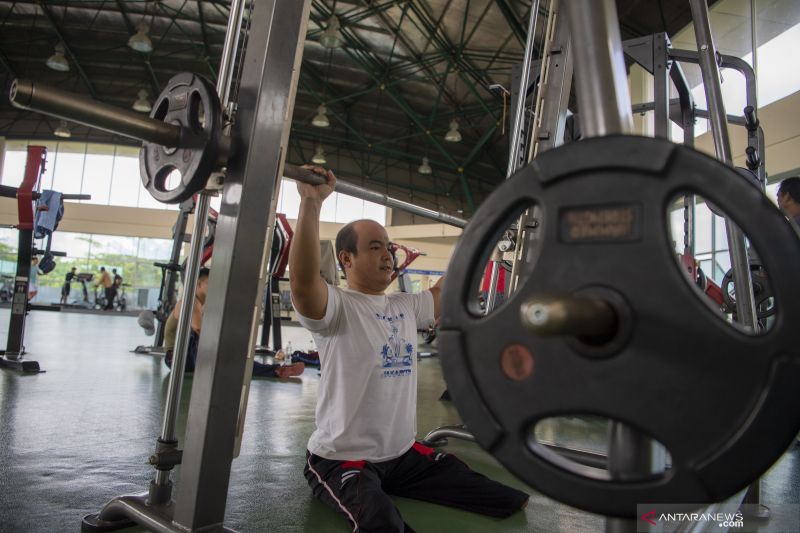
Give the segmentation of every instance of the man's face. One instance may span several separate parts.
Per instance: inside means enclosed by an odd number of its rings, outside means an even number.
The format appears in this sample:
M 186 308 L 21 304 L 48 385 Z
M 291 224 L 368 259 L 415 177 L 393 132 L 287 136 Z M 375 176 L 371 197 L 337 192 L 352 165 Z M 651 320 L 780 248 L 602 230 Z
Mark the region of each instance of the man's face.
M 393 271 L 394 259 L 390 251 L 390 243 L 388 235 L 384 227 L 376 222 L 364 221 L 356 224 L 355 229 L 358 236 L 357 243 L 357 254 L 344 252 L 344 263 L 348 280 L 353 285 L 375 293 L 381 293 L 390 285 Z

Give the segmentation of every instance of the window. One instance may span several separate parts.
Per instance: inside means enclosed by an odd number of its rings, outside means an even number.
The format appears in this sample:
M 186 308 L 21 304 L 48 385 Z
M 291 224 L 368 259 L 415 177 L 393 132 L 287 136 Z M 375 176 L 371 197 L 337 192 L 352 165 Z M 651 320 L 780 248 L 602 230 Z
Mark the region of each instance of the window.
M 81 190 L 81 194 L 89 194 L 93 198 L 82 202 L 101 205 L 108 205 L 110 196 L 112 177 L 114 166 L 114 147 L 109 145 L 89 145 L 87 149 Z
M 363 211 L 364 201 L 353 197 L 339 194 L 337 199 L 336 208 L 335 222 L 342 223 L 346 223 L 363 218 Z
M 787 51 L 800 49 L 800 24 L 798 24 L 758 47 L 758 76 L 757 91 L 759 109 L 800 90 L 800 69 L 796 68 L 795 56 Z M 730 69 L 722 69 L 721 74 L 723 82 L 721 87 L 726 111 L 733 115 L 742 115 L 746 102 L 744 76 L 738 72 Z M 704 87 L 700 85 L 691 89 L 698 107 L 707 109 Z M 701 135 L 709 130 L 708 120 L 698 120 L 695 126 L 695 136 Z M 677 126 L 673 124 L 672 131 L 674 140 L 682 139 Z M 681 64 L 687 72 L 692 70 L 699 71 L 696 65 Z M 741 57 L 752 66 L 752 52 Z M 693 32 L 691 25 L 684 32 Z
M 698 204 L 695 209 L 695 254 L 707 253 L 712 251 L 712 214 L 705 204 Z
M 64 193 L 68 193 L 75 194 L 80 192 L 83 176 L 86 148 L 86 144 L 70 143 L 58 143 L 53 170 L 53 174 L 50 180 L 42 180 L 42 188 L 55 190 Z M 52 156 L 48 153 L 48 158 Z
M 2 184 L 14 187 L 18 187 L 21 183 L 24 176 L 27 152 L 23 150 L 7 150 L 5 153 L 2 172 Z
M 140 177 L 138 158 L 127 156 L 120 156 L 119 152 L 115 158 L 113 172 L 111 190 L 109 200 L 109 205 L 129 207 L 137 207 L 138 203 L 139 192 L 142 188 Z

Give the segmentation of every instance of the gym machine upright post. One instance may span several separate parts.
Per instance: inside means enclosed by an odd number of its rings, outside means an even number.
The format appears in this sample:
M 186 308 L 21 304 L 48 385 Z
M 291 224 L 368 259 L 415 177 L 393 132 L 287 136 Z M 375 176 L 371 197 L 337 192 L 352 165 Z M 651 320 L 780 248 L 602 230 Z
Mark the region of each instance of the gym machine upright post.
M 547 495 L 584 510 L 608 516 L 607 531 L 636 530 L 637 504 L 673 504 L 686 511 L 724 500 L 742 492 L 781 456 L 800 428 L 800 406 L 793 400 L 800 382 L 797 323 L 800 309 L 790 298 L 799 289 L 794 272 L 800 268 L 800 250 L 774 246 L 774 241 L 792 241 L 798 234 L 763 193 L 745 182 L 729 165 L 669 141 L 629 135 L 631 107 L 613 1 L 572 0 L 564 3 L 569 21 L 580 118 L 587 139 L 545 152 L 497 188 L 482 204 L 455 249 L 444 288 L 440 345 L 443 369 L 451 397 L 476 441 L 519 477 Z M 768 270 L 781 316 L 766 336 L 731 322 L 685 279 L 668 236 L 667 211 L 686 192 L 709 199 L 745 229 Z M 486 316 L 472 296 L 490 251 L 511 222 L 532 206 L 542 206 L 536 257 L 528 263 L 509 301 Z M 589 414 L 611 420 L 607 469 L 597 469 L 548 449 L 534 434 L 538 424 L 554 417 Z M 726 117 L 717 93 L 707 98 L 714 120 Z M 712 48 L 710 33 L 697 36 L 702 52 Z M 670 465 L 665 471 L 665 453 L 652 454 L 663 445 L 669 451 Z M 660 125 L 667 126 L 668 106 L 664 97 Z M 712 66 L 703 63 L 704 77 L 719 75 Z M 701 15 L 694 18 L 697 26 L 707 26 Z
M 237 439 L 243 429 L 257 321 L 264 285 L 268 251 L 274 217 L 276 179 L 264 179 L 265 171 L 310 183 L 320 183 L 322 178 L 305 169 L 283 164 L 301 52 L 310 3 L 266 0 L 249 4 L 247 43 L 242 60 L 236 114 L 230 125 L 230 136 L 223 133 L 222 105 L 207 81 L 186 73 L 174 77 L 157 101 L 150 118 L 54 89 L 19 80 L 12 84 L 10 99 L 15 106 L 48 114 L 145 141 L 140 156 L 141 180 L 152 196 L 162 202 L 177 203 L 203 191 L 222 189 L 222 209 L 218 223 L 215 268 L 209 282 L 209 293 L 194 378 L 184 450 L 177 449 L 174 428 L 183 364 L 189 312 L 182 310 L 162 432 L 150 461 L 157 469 L 148 494 L 115 498 L 98 515 L 88 515 L 82 525 L 87 530 L 125 528 L 133 521 L 156 531 L 190 531 L 210 527 L 222 527 L 231 460 L 237 453 Z M 466 221 L 339 181 L 336 191 L 464 228 Z M 196 256 L 201 234 L 196 221 L 204 219 L 205 206 L 198 206 L 188 271 L 196 275 Z M 244 2 L 233 2 L 227 38 L 238 36 Z M 168 471 L 182 463 L 181 492 L 173 505 Z M 182 176 L 177 186 L 168 186 L 169 177 L 177 169 Z M 235 46 L 227 39 L 223 59 L 228 62 Z M 196 277 L 187 277 L 185 286 L 193 291 Z M 220 81 L 230 78 L 227 68 L 220 68 Z M 255 312 L 251 325 L 239 318 Z M 226 91 L 220 91 L 223 102 L 227 100 Z M 184 298 L 191 303 L 191 292 Z
M 6 349 L 0 352 L 0 366 L 29 373 L 42 372 L 38 361 L 24 359 L 25 350 L 23 345 L 26 318 L 30 309 L 49 310 L 61 310 L 50 306 L 34 306 L 28 302 L 31 264 L 32 258 L 39 254 L 48 253 L 52 256 L 66 257 L 66 253 L 50 250 L 52 234 L 47 236 L 46 250 L 37 250 L 34 245 L 34 226 L 36 218 L 36 201 L 40 196 L 40 179 L 45 170 L 47 147 L 30 145 L 27 149 L 27 157 L 24 176 L 19 188 L 0 186 L 0 196 L 16 198 L 18 214 L 18 239 L 17 262 Z M 74 200 L 91 199 L 91 195 L 71 194 L 62 194 L 62 199 Z

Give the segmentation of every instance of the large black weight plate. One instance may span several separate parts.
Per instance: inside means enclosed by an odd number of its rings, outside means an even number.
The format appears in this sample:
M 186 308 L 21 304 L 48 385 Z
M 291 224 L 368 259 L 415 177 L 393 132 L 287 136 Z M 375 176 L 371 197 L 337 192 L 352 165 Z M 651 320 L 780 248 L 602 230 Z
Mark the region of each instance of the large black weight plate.
M 147 142 L 143 143 L 139 158 L 141 179 L 148 192 L 158 201 L 166 203 L 181 203 L 204 189 L 211 174 L 218 166 L 222 150 L 222 114 L 220 101 L 214 85 L 202 76 L 190 73 L 180 73 L 172 78 L 157 99 L 150 114 L 150 118 L 181 126 L 180 147 L 167 147 Z M 181 173 L 180 183 L 169 189 L 167 179 L 175 169 Z
M 458 410 L 480 444 L 521 479 L 551 497 L 588 511 L 615 516 L 634 516 L 637 503 L 705 503 L 722 500 L 750 484 L 778 459 L 800 429 L 800 307 L 796 302 L 800 293 L 800 247 L 781 244 L 796 242 L 797 233 L 764 195 L 717 161 L 690 149 L 656 139 L 617 136 L 580 141 L 546 153 L 501 185 L 476 211 L 454 251 L 444 287 L 440 347 L 445 378 Z M 689 191 L 704 196 L 732 215 L 759 252 L 780 310 L 771 329 L 762 335 L 749 335 L 728 323 L 685 278 L 674 257 L 666 213 L 675 196 Z M 617 420 L 663 443 L 671 455 L 671 467 L 666 473 L 645 479 L 621 481 L 560 462 L 531 438 L 531 429 L 543 418 L 583 413 Z M 613 295 L 629 311 L 617 349 L 598 357 L 572 339 L 534 336 L 521 322 L 520 305 L 535 295 L 591 293 Z M 504 305 L 485 318 L 470 304 L 492 246 L 520 210 L 536 202 L 541 208 L 541 250 L 525 281 Z

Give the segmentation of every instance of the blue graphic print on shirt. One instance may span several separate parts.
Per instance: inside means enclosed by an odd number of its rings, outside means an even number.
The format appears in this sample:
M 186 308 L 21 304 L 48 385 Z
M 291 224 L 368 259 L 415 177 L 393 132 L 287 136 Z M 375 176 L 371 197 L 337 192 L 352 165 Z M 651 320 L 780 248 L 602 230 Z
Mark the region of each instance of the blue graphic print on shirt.
M 410 375 L 413 364 L 413 357 L 415 352 L 414 345 L 404 338 L 399 335 L 399 323 L 406 319 L 404 312 L 396 316 L 376 314 L 377 319 L 384 322 L 389 326 L 391 333 L 387 341 L 381 349 L 382 367 L 385 369 L 383 373 L 384 377 L 393 377 L 406 375 Z

